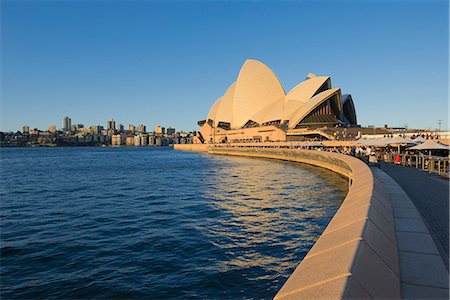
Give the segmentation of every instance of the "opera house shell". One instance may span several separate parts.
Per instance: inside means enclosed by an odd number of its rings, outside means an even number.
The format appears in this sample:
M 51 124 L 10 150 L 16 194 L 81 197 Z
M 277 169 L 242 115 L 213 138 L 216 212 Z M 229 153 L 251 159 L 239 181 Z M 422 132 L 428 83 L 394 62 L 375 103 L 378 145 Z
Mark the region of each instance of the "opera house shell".
M 217 99 L 209 111 L 206 119 L 199 122 L 202 142 L 216 142 L 250 140 L 262 140 L 266 141 L 286 139 L 286 134 L 296 131 L 327 126 L 351 126 L 357 124 L 355 109 L 351 95 L 342 95 L 340 88 L 332 88 L 330 76 L 316 76 L 310 72 L 305 80 L 286 93 L 277 77 L 269 67 L 259 61 L 249 59 L 243 64 L 236 80 L 226 91 L 223 96 Z

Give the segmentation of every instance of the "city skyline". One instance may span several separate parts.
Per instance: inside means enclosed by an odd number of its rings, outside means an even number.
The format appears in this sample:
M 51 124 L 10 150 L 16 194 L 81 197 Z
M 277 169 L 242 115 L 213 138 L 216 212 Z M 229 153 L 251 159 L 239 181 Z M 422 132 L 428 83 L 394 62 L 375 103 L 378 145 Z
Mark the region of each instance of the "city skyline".
M 170 146 L 176 144 L 193 144 L 196 135 L 194 132 L 178 131 L 174 128 L 170 127 L 165 128 L 159 125 L 152 130 L 148 130 L 146 125 L 140 124 L 136 126 L 131 124 L 126 127 L 121 123 L 116 126 L 116 122 L 112 117 L 107 121 L 105 126 L 97 124 L 84 126 L 84 124 L 78 123 L 73 123 L 69 115 L 62 118 L 59 130 L 56 125 L 50 125 L 47 130 L 40 128 L 31 128 L 27 125 L 23 125 L 20 131 L 8 132 L 0 132 L 0 147 L 43 147 L 80 146 L 84 147 L 89 146 L 162 146 Z
M 58 122 L 48 123 L 48 125 L 44 125 L 41 127 L 34 126 L 30 123 L 24 122 L 18 128 L 14 128 L 11 130 L 0 131 L 5 132 L 10 132 L 23 131 L 22 129 L 27 126 L 28 130 L 35 129 L 45 131 L 49 131 L 48 128 L 53 127 L 57 130 L 63 131 L 67 130 L 72 127 L 81 125 L 85 127 L 99 126 L 105 129 L 112 129 L 119 130 L 120 126 L 123 126 L 125 130 L 131 131 L 130 126 L 134 127 L 136 129 L 141 126 L 148 129 L 154 128 L 153 131 L 157 131 L 158 127 L 169 129 L 175 129 L 175 127 L 158 124 L 154 126 L 150 126 L 140 123 L 138 124 L 130 122 L 117 122 L 117 120 L 113 118 L 109 118 L 109 119 L 103 122 L 99 121 L 92 123 L 87 123 L 82 121 L 78 122 L 79 121 L 73 122 L 73 119 L 69 116 L 64 116 Z M 180 132 L 191 132 L 196 130 L 180 129 Z M 68 122 L 69 126 L 67 128 L 64 124 L 64 122 Z M 64 120 L 68 117 L 68 121 Z
M 175 128 L 170 126 L 166 127 L 159 124 L 153 127 L 155 130 L 146 130 L 152 128 L 144 124 L 135 125 L 131 123 L 127 122 L 117 122 L 114 118 L 110 118 L 103 123 L 99 122 L 93 124 L 89 124 L 82 122 L 72 122 L 72 118 L 69 116 L 63 116 L 60 121 L 60 126 L 55 123 L 51 123 L 46 126 L 40 127 L 31 126 L 27 123 L 22 124 L 19 128 L 7 132 L 23 131 L 24 127 L 28 129 L 25 131 L 32 130 L 51 131 L 50 128 L 54 127 L 54 130 L 65 131 L 69 131 L 75 127 L 83 126 L 79 128 L 86 128 L 96 126 L 100 127 L 107 130 L 111 129 L 119 131 L 135 131 L 152 132 L 156 132 L 161 129 L 166 129 L 175 130 Z M 190 132 L 183 129 L 180 129 L 180 132 Z
M 111 117 L 134 124 L 146 124 L 151 128 L 158 124 L 169 123 L 178 128 L 192 131 L 222 90 L 236 75 L 236 70 L 247 58 L 261 60 L 270 65 L 283 84 L 284 91 L 293 88 L 299 78 L 311 72 L 320 75 L 332 76 L 337 86 L 345 86 L 343 93 L 352 92 L 361 125 L 390 126 L 431 129 L 438 128 L 438 120 L 442 120 L 442 130 L 448 129 L 448 105 L 447 101 L 448 69 L 448 3 L 444 1 L 407 1 L 357 3 L 352 1 L 286 2 L 169 2 L 121 1 L 87 2 L 24 2 L 2 1 L 2 112 L 1 131 L 15 130 L 25 124 L 31 127 L 44 128 L 51 124 L 59 124 L 59 116 L 69 115 L 85 124 L 93 124 Z

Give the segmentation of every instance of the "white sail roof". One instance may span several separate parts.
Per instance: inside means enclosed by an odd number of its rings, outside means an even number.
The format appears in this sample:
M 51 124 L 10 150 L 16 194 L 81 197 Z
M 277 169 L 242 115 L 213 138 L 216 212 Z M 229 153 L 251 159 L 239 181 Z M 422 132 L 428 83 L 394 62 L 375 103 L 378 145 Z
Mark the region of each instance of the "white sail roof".
M 314 96 L 291 116 L 289 120 L 289 128 L 293 128 L 314 109 L 328 99 L 334 95 L 339 95 L 340 97 L 340 89 L 336 88 L 332 89 L 326 90 Z M 340 104 L 337 106 L 341 106 Z
M 223 96 L 221 101 L 220 108 L 217 112 L 216 116 L 216 120 L 217 125 L 220 122 L 232 123 L 233 117 L 234 92 L 236 83 L 234 82 L 228 89 Z
M 219 108 L 221 104 L 222 97 L 218 98 L 220 99 L 217 99 L 211 108 L 208 114 L 207 119 L 216 120 L 216 115 Z
M 246 60 L 239 73 L 235 88 L 233 106 L 233 119 L 231 127 L 234 128 L 240 128 L 246 124 L 259 110 L 276 101 L 284 99 L 285 93 L 281 84 L 275 74 L 264 64 L 255 60 Z
M 342 117 L 342 102 L 340 89 L 331 89 L 331 80 L 329 76 L 317 76 L 313 73 L 309 73 L 306 80 L 297 85 L 286 94 L 280 82 L 274 73 L 264 64 L 258 61 L 249 59 L 245 61 L 239 73 L 236 81 L 228 89 L 223 96 L 218 99 L 211 108 L 208 114 L 208 119 L 213 120 L 216 125 L 220 122 L 230 123 L 231 130 L 241 128 L 250 121 L 255 122 L 260 125 L 266 123 L 279 120 L 282 122 L 289 121 L 289 127 L 293 128 L 315 108 L 329 98 L 335 94 L 338 95 L 338 104 L 334 109 L 339 111 L 339 118 Z M 354 113 L 354 106 L 349 114 L 356 117 Z

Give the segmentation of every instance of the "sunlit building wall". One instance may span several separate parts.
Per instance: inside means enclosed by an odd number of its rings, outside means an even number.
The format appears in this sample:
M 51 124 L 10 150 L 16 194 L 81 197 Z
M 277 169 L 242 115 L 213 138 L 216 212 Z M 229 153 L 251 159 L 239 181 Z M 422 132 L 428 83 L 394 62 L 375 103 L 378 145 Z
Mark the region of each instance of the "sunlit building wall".
M 71 119 L 67 116 L 62 119 L 62 129 L 63 131 L 67 131 L 71 130 Z
M 50 125 L 48 128 L 48 130 L 49 132 L 54 134 L 55 132 L 56 134 L 56 125 Z

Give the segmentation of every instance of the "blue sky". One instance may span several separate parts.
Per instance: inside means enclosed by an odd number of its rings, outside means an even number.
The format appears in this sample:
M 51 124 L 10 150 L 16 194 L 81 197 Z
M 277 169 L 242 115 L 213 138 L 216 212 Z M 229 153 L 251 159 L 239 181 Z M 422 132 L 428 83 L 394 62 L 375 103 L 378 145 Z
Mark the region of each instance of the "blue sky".
M 436 128 L 438 119 L 444 120 L 443 128 L 448 128 L 448 1 L 248 1 L 7 1 L 2 1 L 2 89 L 0 130 L 18 130 L 23 125 L 45 129 L 51 124 L 61 125 L 61 118 L 67 115 L 76 123 L 105 125 L 110 117 L 123 124 L 146 124 L 150 129 L 159 124 L 186 130 L 197 129 L 196 122 L 205 118 L 210 107 L 235 79 L 244 60 L 250 58 L 262 61 L 274 71 L 287 91 L 303 80 L 308 72 L 332 76 L 332 85 L 352 94 L 360 124 Z

